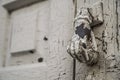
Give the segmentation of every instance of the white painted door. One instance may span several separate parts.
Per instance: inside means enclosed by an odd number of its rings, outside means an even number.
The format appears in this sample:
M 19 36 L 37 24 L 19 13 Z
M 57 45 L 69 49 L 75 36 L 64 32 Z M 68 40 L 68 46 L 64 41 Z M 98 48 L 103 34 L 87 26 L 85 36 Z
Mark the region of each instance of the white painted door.
M 74 9 L 72 0 L 45 0 L 29 5 L 13 11 L 9 14 L 10 20 L 9 28 L 10 26 L 11 28 L 11 33 L 7 33 L 10 34 L 10 45 L 8 51 L 6 61 L 7 59 L 6 67 L 1 69 L 0 70 L 0 80 L 72 80 L 73 70 L 73 65 L 72 58 L 67 54 L 66 47 L 72 35 L 73 29 L 73 19 L 74 15 L 73 11 Z

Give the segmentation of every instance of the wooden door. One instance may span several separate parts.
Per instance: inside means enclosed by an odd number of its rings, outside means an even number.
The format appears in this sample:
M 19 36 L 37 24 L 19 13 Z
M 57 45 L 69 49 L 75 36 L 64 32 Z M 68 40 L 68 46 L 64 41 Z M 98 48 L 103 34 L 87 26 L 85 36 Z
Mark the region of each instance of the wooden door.
M 100 51 L 100 56 L 98 64 L 94 65 L 96 66 L 89 67 L 84 64 L 82 64 L 77 61 L 76 66 L 76 79 L 74 80 L 119 80 L 119 53 L 120 47 L 119 42 L 120 44 L 119 35 L 119 19 L 120 12 L 119 8 L 120 2 L 119 0 L 101 0 L 101 1 L 103 4 L 103 12 L 104 22 L 101 26 L 97 26 L 93 28 L 93 30 L 95 34 L 96 39 L 98 48 L 99 53 Z M 95 3 L 100 1 L 96 0 L 77 0 L 77 9 L 84 6 L 96 4 Z
M 8 42 L 6 40 L 6 43 L 8 43 L 5 55 L 6 55 L 5 59 L 6 61 L 2 63 L 6 65 L 0 69 L 0 80 L 59 80 L 72 80 L 73 70 L 73 60 L 67 53 L 66 48 L 67 44 L 70 39 L 72 35 L 73 29 L 73 20 L 74 16 L 73 9 L 74 11 L 72 0 L 44 0 L 36 3 L 18 8 L 9 13 L 9 24 L 7 28 L 8 30 L 7 32 L 6 30 Z M 15 6 L 10 5 L 14 8 Z M 34 0 L 29 0 L 32 1 Z
M 2 58 L 0 58 L 0 65 L 6 64 L 6 66 L 5 67 L 1 66 L 0 71 L 0 80 L 119 80 L 119 73 L 120 67 L 119 63 L 120 59 L 119 57 L 120 43 L 119 37 L 120 38 L 119 24 L 120 20 L 120 1 L 118 0 L 100 0 L 103 4 L 103 12 L 104 22 L 102 25 L 94 27 L 93 30 L 97 42 L 98 50 L 100 54 L 100 56 L 99 60 L 97 64 L 91 67 L 79 62 L 76 59 L 76 63 L 74 62 L 72 57 L 67 53 L 67 46 L 74 32 L 74 16 L 76 13 L 75 9 L 80 9 L 80 8 L 85 6 L 92 5 L 97 2 L 99 2 L 99 0 L 44 0 L 33 4 L 22 7 L 19 9 L 12 11 L 11 13 L 5 14 L 0 15 L 1 16 L 5 16 L 6 20 L 4 20 L 0 19 L 0 21 L 4 22 L 4 24 L 0 24 L 2 29 L 2 27 L 6 27 L 7 28 L 3 30 L 7 34 L 4 36 L 0 36 L 6 41 L 3 41 L 5 44 L 0 45 L 0 47 L 6 47 L 8 48 L 4 48 L 5 51 L 0 53 L 1 57 L 2 55 Z M 11 37 L 11 30 L 10 26 L 17 27 L 19 22 L 20 25 L 24 25 L 25 27 L 28 23 L 31 28 L 36 30 L 35 31 L 30 42 L 32 41 L 32 47 L 28 46 L 26 46 L 31 48 L 24 48 L 22 47 L 21 49 L 14 46 L 16 48 L 20 50 L 20 52 L 16 53 L 17 52 L 11 54 L 10 45 L 12 41 L 11 40 L 16 37 Z M 6 13 L 3 8 L 3 4 L 0 4 L 1 7 L 0 10 Z M 23 37 L 25 40 L 29 41 L 29 38 L 25 39 L 23 35 Z M 20 29 L 16 28 L 18 29 L 17 32 L 21 31 L 21 27 Z M 9 20 L 13 20 L 9 22 L 13 24 L 8 24 Z M 17 42 L 13 44 L 17 44 L 19 40 L 15 40 Z M 3 58 L 3 54 L 7 56 Z M 25 49 L 25 53 L 24 51 L 22 52 L 23 49 Z M 3 50 L 3 48 L 0 48 L 0 50 Z M 24 22 L 27 22 L 27 24 L 25 23 L 25 26 Z M 25 29 L 25 34 L 27 33 Z M 4 0 L 2 1 L 6 1 L 8 0 Z M 9 0 L 7 1 L 11 1 L 13 0 Z M 5 26 L 7 25 L 9 26 L 7 27 Z M 30 33 L 28 32 L 28 34 L 32 34 Z M 2 30 L 1 33 L 3 33 Z M 32 1 L 34 0 L 29 0 Z

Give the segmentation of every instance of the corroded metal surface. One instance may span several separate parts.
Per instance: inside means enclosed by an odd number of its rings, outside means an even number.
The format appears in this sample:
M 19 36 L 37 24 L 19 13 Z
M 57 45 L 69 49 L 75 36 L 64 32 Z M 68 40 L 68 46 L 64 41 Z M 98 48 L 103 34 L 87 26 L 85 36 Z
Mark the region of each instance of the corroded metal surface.
M 99 54 L 99 52 L 97 52 L 97 45 L 96 43 L 94 34 L 91 28 L 90 24 L 92 24 L 94 20 L 93 21 L 93 17 L 89 11 L 89 8 L 84 8 L 86 7 L 82 8 L 81 7 L 80 11 L 77 12 L 77 15 L 75 19 L 75 31 L 71 41 L 70 42 L 67 48 L 67 52 L 74 58 L 81 62 L 88 64 L 86 65 L 91 65 L 95 64 L 98 60 Z

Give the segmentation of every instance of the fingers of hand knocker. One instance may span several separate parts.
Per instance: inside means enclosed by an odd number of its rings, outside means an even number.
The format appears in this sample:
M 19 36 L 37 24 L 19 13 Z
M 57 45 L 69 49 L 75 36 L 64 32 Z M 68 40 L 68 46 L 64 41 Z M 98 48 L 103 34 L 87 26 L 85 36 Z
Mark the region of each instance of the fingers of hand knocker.
M 78 39 L 74 39 L 76 38 L 72 39 L 71 43 L 69 44 L 67 48 L 67 52 L 74 58 L 78 59 L 79 57 L 79 61 L 84 62 L 88 61 L 89 59 L 89 58 L 88 54 L 87 49 L 83 48 L 83 46 L 81 46 L 81 41 Z M 73 42 L 73 40 L 74 40 L 74 41 Z M 84 58 L 86 59 L 83 59 Z
M 79 38 L 75 37 L 72 37 L 72 39 L 68 46 L 67 47 L 67 51 L 73 58 L 77 58 L 75 57 L 77 56 L 79 52 L 81 52 L 80 46 L 80 42 Z M 75 35 L 74 34 L 74 36 L 75 36 Z
M 67 52 L 74 58 L 75 58 L 74 53 L 74 43 L 72 42 L 71 41 L 67 47 Z
M 89 64 L 96 62 L 95 61 L 93 58 L 93 57 L 97 58 L 97 55 L 95 50 L 90 48 L 91 49 L 85 49 L 85 48 L 81 46 L 80 41 L 81 40 L 75 40 L 77 41 L 73 41 L 68 45 L 67 50 L 70 55 L 74 58 L 81 62 L 83 62 Z
M 70 42 L 72 43 L 69 43 L 68 47 L 67 45 L 67 52 L 74 58 L 75 58 L 75 54 L 79 52 L 79 41 L 77 40 L 73 41 Z

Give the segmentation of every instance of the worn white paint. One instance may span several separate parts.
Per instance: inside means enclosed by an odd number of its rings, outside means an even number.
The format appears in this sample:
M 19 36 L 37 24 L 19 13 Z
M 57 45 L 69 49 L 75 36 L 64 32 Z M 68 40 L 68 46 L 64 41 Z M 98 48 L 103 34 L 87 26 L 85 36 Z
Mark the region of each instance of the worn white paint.
M 8 15 L 6 10 L 1 6 L 0 5 L 0 14 L 1 12 L 0 17 L 0 67 L 1 67 L 5 64 L 2 62 L 5 62 L 5 56 L 6 48 L 6 44 L 7 40 L 5 34 L 6 36 L 7 25 L 8 19 Z M 0 4 L 1 5 L 1 2 Z
M 29 9 L 22 9 L 12 12 L 13 13 L 9 16 L 11 17 L 10 20 L 10 25 L 12 29 L 11 34 L 12 32 L 11 37 L 11 42 L 10 53 L 20 52 L 25 51 L 34 50 L 35 48 L 35 41 L 36 27 L 37 29 L 36 24 L 37 23 L 36 20 L 37 18 L 36 11 L 34 10 L 31 11 L 30 7 Z
M 5 8 L 10 12 L 17 9 L 21 8 L 28 5 L 42 1 L 43 0 L 2 0 L 2 4 L 4 7 Z
M 74 11 L 73 4 L 72 0 L 50 0 L 50 19 L 49 26 L 50 24 L 49 31 L 49 53 L 47 58 L 48 60 L 47 64 L 48 64 L 49 69 L 48 74 L 49 74 L 48 76 L 49 80 L 72 80 L 72 76 L 73 74 L 72 72 L 73 68 L 73 64 L 72 59 L 68 54 L 66 49 L 68 42 L 70 39 L 72 35 L 73 31 L 73 25 L 74 13 L 73 13 Z
M 118 0 L 114 1 L 116 0 L 102 0 L 103 4 L 103 10 L 104 24 L 100 26 L 96 27 L 93 29 L 95 34 L 96 39 L 98 46 L 98 50 L 100 53 L 100 57 L 99 61 L 97 65 L 92 67 L 87 67 L 86 65 L 82 64 L 81 65 L 78 61 L 76 64 L 77 65 L 76 68 L 76 80 L 117 80 L 119 79 L 118 75 L 119 77 L 119 70 L 117 70 L 119 65 L 118 62 L 119 64 L 119 58 L 118 60 L 119 55 L 119 51 L 117 47 L 119 46 L 119 43 L 117 41 L 118 38 L 117 33 L 119 36 L 118 32 L 119 30 L 118 25 L 119 24 L 115 22 L 119 21 L 117 19 L 118 16 L 116 14 L 116 9 L 118 9 L 118 5 L 117 7 L 115 7 L 116 5 L 116 1 L 119 2 Z M 83 7 L 80 5 L 92 5 L 97 2 L 99 1 L 97 0 L 77 0 L 78 2 L 78 8 Z M 112 67 L 110 68 L 111 65 L 118 66 L 115 68 L 116 67 Z M 116 57 L 113 56 L 115 55 Z M 120 14 L 119 12 L 118 14 Z
M 37 26 L 36 31 L 36 43 L 35 45 L 36 51 L 34 54 L 30 54 L 27 52 L 22 52 L 22 53 L 18 55 L 13 53 L 11 56 L 9 56 L 7 55 L 11 53 L 9 51 L 8 54 L 4 53 L 5 54 L 8 56 L 7 59 L 7 64 L 5 69 L 3 68 L 2 67 L 3 71 L 2 70 L 1 74 L 4 73 L 4 74 L 0 76 L 3 80 L 8 78 L 6 77 L 7 75 L 9 79 L 15 79 L 19 77 L 12 74 L 16 74 L 20 75 L 19 79 L 28 80 L 29 80 L 30 76 L 34 76 L 34 78 L 34 79 L 38 79 L 35 77 L 39 76 L 39 79 L 44 80 L 53 80 L 57 79 L 66 80 L 72 80 L 72 74 L 73 76 L 72 70 L 73 66 L 72 59 L 67 53 L 66 48 L 67 44 L 70 39 L 73 29 L 72 24 L 73 26 L 73 15 L 74 17 L 73 10 L 73 5 L 72 0 L 47 0 L 39 3 L 28 6 L 24 8 L 21 8 L 24 10 L 21 12 L 13 15 L 20 16 L 16 14 L 18 14 L 26 12 L 34 11 L 35 10 L 34 16 L 37 16 L 37 18 L 35 22 L 37 23 L 36 26 Z M 39 57 L 43 57 L 43 61 L 48 65 L 46 67 L 48 68 L 46 73 L 46 68 L 42 68 L 41 65 L 39 65 L 40 69 L 36 68 L 35 64 L 39 64 L 37 61 Z M 26 67 L 30 69 L 27 71 L 25 70 L 26 68 L 20 66 L 28 64 L 29 66 L 30 67 Z M 24 74 L 28 74 L 28 72 L 30 72 L 29 76 L 25 77 L 21 77 L 23 73 Z M 13 68 L 9 66 L 14 66 L 19 67 L 19 69 L 14 67 Z M 6 36 L 11 33 L 9 32 L 8 31 Z M 48 40 L 44 40 L 45 37 L 49 39 Z M 8 30 L 10 31 L 10 28 L 8 24 L 9 29 Z M 47 76 L 43 74 L 47 73 Z M 31 67 L 31 63 L 33 68 L 30 68 Z M 33 75 L 31 74 L 36 73 Z M 12 14 L 11 12 L 10 16 Z M 30 14 L 29 17 L 31 17 Z M 21 72 L 18 71 L 21 70 Z M 6 73 L 8 72 L 9 74 Z M 42 74 L 44 75 L 39 75 Z M 9 49 L 9 46 L 8 47 Z M 9 73 L 10 72 L 12 73 Z M 39 74 L 36 74 L 37 73 Z M 32 80 L 33 78 L 31 79 Z
M 37 33 L 36 39 L 38 42 L 36 49 L 38 51 L 34 54 L 29 56 L 29 58 L 24 57 L 16 57 L 14 60 L 13 57 L 10 61 L 8 58 L 8 63 L 15 63 L 14 65 L 10 65 L 3 69 L 0 72 L 1 73 L 0 78 L 4 80 L 4 79 L 8 80 L 8 78 L 13 80 L 14 79 L 19 76 L 13 75 L 16 74 L 28 74 L 28 72 L 30 76 L 24 77 L 22 75 L 18 75 L 21 77 L 17 78 L 18 79 L 22 78 L 22 80 L 29 80 L 30 77 L 32 80 L 31 76 L 34 76 L 34 80 L 36 80 L 39 76 L 41 80 L 72 80 L 73 71 L 73 65 L 72 58 L 67 54 L 66 47 L 73 33 L 73 25 L 74 9 L 73 0 L 46 0 L 46 2 L 41 2 L 41 4 L 40 5 L 31 9 L 32 10 L 40 8 L 40 9 L 42 13 L 38 14 L 39 16 L 38 25 L 37 29 L 38 35 Z M 118 0 L 100 0 L 103 1 L 104 23 L 102 26 L 95 27 L 93 30 L 95 34 L 96 39 L 98 46 L 98 50 L 100 53 L 100 59 L 97 65 L 93 66 L 94 67 L 89 67 L 84 64 L 82 64 L 78 62 L 76 64 L 76 80 L 119 80 L 119 59 L 119 48 L 120 50 L 119 43 L 119 23 L 120 19 L 119 17 L 120 11 L 119 6 L 120 1 Z M 6 11 L 1 5 L 0 8 L 0 14 L 1 12 L 0 19 L 0 58 L 0 67 L 4 67 L 1 65 L 5 64 L 4 60 L 7 59 L 2 55 L 8 55 L 7 51 L 9 47 L 8 46 L 8 34 L 10 34 L 10 28 L 7 24 L 9 23 L 7 22 L 6 22 L 9 18 L 6 13 Z M 96 2 L 98 2 L 98 0 L 77 0 L 77 6 L 78 10 L 81 7 L 88 5 L 92 5 Z M 36 59 L 40 57 L 43 57 L 47 68 L 45 68 L 43 68 L 40 64 L 38 69 L 35 64 L 31 63 L 35 60 L 38 66 Z M 19 69 L 14 67 L 12 68 L 9 66 L 16 66 L 16 61 L 19 59 L 23 59 L 21 64 L 17 66 L 17 68 L 19 66 Z M 25 64 L 30 64 L 29 67 L 25 67 L 20 66 Z M 48 41 L 43 40 L 44 36 L 48 37 Z M 117 68 L 112 66 L 116 66 L 113 64 L 116 64 Z M 32 5 L 27 6 L 31 8 Z M 26 60 L 30 62 L 25 63 Z M 46 72 L 45 69 L 47 69 L 47 73 Z M 43 73 L 39 72 L 42 71 Z M 47 77 L 45 75 L 47 74 Z M 43 14 L 46 13 L 45 15 Z
M 48 48 L 48 41 L 46 41 L 45 42 L 44 37 L 49 37 L 48 35 L 49 23 L 48 25 L 49 21 L 49 3 L 48 1 L 44 1 L 46 2 L 42 2 L 34 5 L 28 6 L 30 7 L 23 8 L 12 13 L 13 14 L 12 17 L 14 14 L 15 19 L 19 19 L 18 21 L 16 20 L 12 20 L 11 18 L 12 22 L 18 22 L 17 24 L 15 23 L 15 24 L 19 26 L 17 27 L 23 26 L 21 27 L 26 27 L 23 33 L 19 32 L 18 33 L 18 34 L 14 34 L 14 33 L 12 34 L 16 36 L 11 40 L 13 40 L 11 44 L 11 47 L 13 42 L 14 44 L 14 48 L 18 50 L 21 50 L 20 53 L 15 53 L 11 54 L 10 60 L 9 58 L 9 63 L 7 64 L 14 65 L 18 65 L 34 63 L 38 63 L 38 58 L 43 57 L 45 62 L 46 62 L 47 56 L 45 55 L 48 55 L 47 46 Z M 30 50 L 34 50 L 35 52 L 33 54 L 28 51 Z M 15 44 L 15 41 L 20 41 L 20 43 L 16 42 Z M 24 18 L 20 16 L 24 16 L 26 18 Z M 17 47 L 15 47 L 17 43 L 18 43 Z M 23 22 L 21 23 L 20 22 L 21 20 Z M 18 25 L 19 22 L 20 24 L 22 25 Z M 33 33 L 29 32 L 32 31 L 33 31 Z M 23 51 L 27 51 L 28 52 L 23 52 Z M 16 38 L 18 39 L 13 39 L 15 38 L 18 37 Z M 21 35 L 25 34 L 24 35 L 24 36 Z M 23 41 L 23 46 L 22 44 Z M 17 29 L 19 29 L 18 27 Z M 25 13 L 27 14 L 24 14 Z M 16 35 L 19 35 L 17 36 Z
M 47 69 L 48 71 L 47 66 L 45 63 L 41 63 L 39 64 L 33 64 L 29 65 L 17 66 L 6 68 L 1 68 L 0 71 L 0 80 L 22 80 L 20 79 L 25 80 L 47 80 Z

